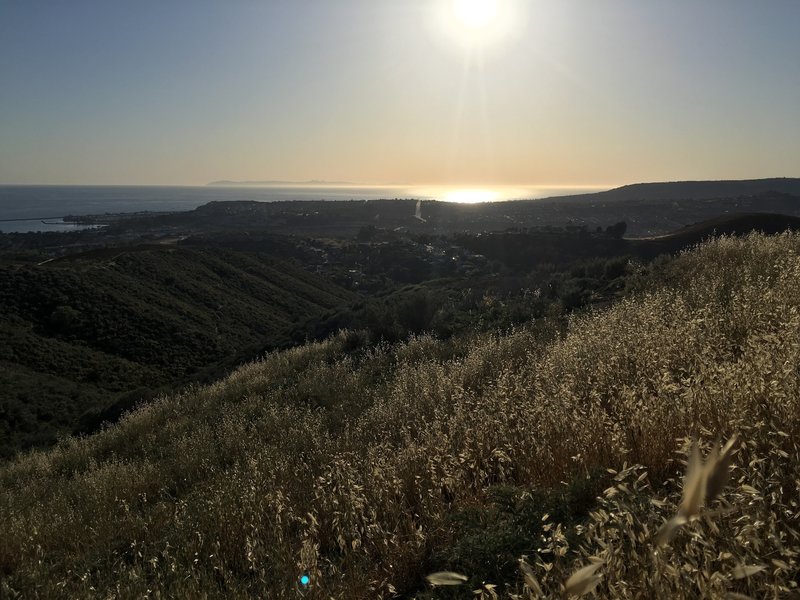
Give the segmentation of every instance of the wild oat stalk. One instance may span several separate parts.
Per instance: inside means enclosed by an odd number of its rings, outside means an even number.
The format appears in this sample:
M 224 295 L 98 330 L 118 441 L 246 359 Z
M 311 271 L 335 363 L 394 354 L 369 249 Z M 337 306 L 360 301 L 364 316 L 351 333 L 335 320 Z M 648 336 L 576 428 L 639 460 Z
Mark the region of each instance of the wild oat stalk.
M 703 464 L 698 444 L 693 441 L 684 481 L 682 499 L 676 514 L 665 523 L 659 531 L 656 537 L 657 546 L 663 546 L 669 543 L 679 528 L 690 521 L 699 517 L 702 508 L 713 501 L 719 494 L 727 483 L 729 477 L 731 464 L 738 436 L 734 434 L 720 450 L 716 444 Z

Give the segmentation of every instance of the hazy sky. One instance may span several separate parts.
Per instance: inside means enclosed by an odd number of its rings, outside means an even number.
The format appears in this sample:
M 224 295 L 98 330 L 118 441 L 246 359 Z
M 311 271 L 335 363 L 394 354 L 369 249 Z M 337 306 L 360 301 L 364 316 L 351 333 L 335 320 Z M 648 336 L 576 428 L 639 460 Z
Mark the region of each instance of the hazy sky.
M 800 0 L 498 0 L 494 20 L 472 30 L 455 16 L 451 0 L 96 0 L 0 0 L 0 183 L 202 184 L 215 179 L 320 179 L 393 184 L 619 184 L 639 181 L 800 176 Z

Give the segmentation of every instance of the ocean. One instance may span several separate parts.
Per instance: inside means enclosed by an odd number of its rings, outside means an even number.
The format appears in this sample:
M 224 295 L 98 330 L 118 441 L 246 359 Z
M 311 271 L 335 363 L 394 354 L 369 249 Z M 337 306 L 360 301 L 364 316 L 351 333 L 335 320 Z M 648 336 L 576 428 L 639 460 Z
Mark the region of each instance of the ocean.
M 75 230 L 81 226 L 63 222 L 64 216 L 93 215 L 144 212 L 187 211 L 212 201 L 232 201 L 243 200 L 268 202 L 294 200 L 328 200 L 332 201 L 406 198 L 460 201 L 492 201 L 550 197 L 600 191 L 608 188 L 595 186 L 575 187 L 562 186 L 520 187 L 505 186 L 470 189 L 440 186 L 378 186 L 314 185 L 232 186 L 74 186 L 0 185 L 0 232 L 61 231 Z

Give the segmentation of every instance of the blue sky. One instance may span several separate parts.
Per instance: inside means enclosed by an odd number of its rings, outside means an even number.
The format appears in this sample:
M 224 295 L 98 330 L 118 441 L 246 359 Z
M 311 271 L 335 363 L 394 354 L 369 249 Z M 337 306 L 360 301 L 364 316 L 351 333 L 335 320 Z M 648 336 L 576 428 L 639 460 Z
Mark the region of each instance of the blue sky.
M 0 0 L 0 183 L 202 184 L 215 179 L 328 179 L 380 184 L 619 184 L 637 181 L 797 176 L 800 159 L 800 35 L 800 1 L 687 0 L 496 0 L 497 18 L 480 31 L 466 30 L 453 13 L 451 0 L 370 0 L 82 1 Z

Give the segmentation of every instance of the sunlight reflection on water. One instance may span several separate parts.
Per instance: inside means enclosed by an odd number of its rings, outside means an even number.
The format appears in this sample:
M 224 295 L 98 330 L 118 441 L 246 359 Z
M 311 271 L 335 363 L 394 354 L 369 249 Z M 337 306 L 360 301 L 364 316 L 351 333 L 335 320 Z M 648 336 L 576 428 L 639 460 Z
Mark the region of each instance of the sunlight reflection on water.
M 522 187 L 500 186 L 472 187 L 459 187 L 438 186 L 411 190 L 412 195 L 431 199 L 468 204 L 526 199 L 533 199 L 591 193 L 607 190 L 611 186 L 540 186 Z

